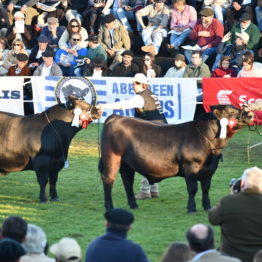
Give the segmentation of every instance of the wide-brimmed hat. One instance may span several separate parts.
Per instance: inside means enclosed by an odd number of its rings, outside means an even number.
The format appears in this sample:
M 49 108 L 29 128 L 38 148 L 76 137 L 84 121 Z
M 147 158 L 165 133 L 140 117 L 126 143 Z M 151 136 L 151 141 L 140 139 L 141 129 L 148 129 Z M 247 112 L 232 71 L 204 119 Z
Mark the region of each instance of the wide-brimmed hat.
M 149 83 L 147 77 L 142 73 L 138 73 L 134 76 L 133 81 L 133 82 L 137 82 L 148 85 Z
M 209 17 L 210 16 L 214 16 L 214 12 L 212 8 L 210 7 L 206 7 L 202 9 L 199 13 L 201 16 L 205 16 Z
M 236 33 L 238 32 L 235 33 L 236 35 L 237 36 L 242 39 L 242 40 L 245 45 L 248 44 L 250 38 L 248 34 L 246 32 Z

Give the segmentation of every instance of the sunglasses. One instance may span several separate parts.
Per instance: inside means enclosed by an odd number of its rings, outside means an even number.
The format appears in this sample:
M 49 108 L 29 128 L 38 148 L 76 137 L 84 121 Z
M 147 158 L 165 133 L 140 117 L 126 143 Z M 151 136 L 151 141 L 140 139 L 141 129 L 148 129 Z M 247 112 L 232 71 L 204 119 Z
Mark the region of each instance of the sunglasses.
M 135 80 L 134 84 L 139 85 L 141 85 L 141 83 L 136 81 Z
M 19 44 L 13 44 L 13 46 L 22 46 Z
M 80 39 L 76 39 L 74 38 L 71 40 L 76 41 L 80 41 Z
M 71 25 L 72 28 L 79 27 L 78 25 Z

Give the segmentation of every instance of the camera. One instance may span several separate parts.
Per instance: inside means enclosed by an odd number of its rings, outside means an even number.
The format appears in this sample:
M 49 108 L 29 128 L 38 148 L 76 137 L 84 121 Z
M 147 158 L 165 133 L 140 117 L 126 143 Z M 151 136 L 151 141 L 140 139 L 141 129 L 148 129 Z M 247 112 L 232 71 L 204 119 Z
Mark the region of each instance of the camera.
M 241 178 L 232 178 L 229 183 L 229 184 L 230 189 L 231 187 L 232 193 L 237 193 L 241 191 Z

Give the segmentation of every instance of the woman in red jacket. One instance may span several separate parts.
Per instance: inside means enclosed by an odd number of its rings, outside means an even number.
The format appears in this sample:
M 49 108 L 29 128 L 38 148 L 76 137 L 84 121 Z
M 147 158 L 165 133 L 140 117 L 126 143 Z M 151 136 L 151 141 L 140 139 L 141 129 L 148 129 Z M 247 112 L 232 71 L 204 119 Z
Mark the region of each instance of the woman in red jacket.
M 220 66 L 214 70 L 211 76 L 212 77 L 236 77 L 237 75 L 236 71 L 232 68 L 230 68 L 230 62 L 231 58 L 228 56 L 224 56 L 221 58 L 220 65 Z

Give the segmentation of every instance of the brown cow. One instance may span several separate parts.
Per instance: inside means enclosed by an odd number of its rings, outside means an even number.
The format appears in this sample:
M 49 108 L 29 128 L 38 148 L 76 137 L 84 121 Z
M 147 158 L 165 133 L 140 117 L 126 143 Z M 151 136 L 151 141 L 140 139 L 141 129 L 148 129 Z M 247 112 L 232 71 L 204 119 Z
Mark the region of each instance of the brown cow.
M 185 179 L 189 196 L 187 208 L 189 213 L 196 212 L 195 200 L 194 199 L 197 192 L 197 181 L 200 180 L 202 191 L 202 205 L 205 210 L 210 209 L 209 191 L 211 184 L 211 178 L 218 166 L 218 163 L 221 157 L 221 152 L 230 137 L 244 126 L 249 124 L 253 119 L 253 113 L 244 111 L 229 105 L 220 105 L 212 107 L 213 113 L 206 113 L 198 120 L 176 125 L 161 125 L 139 119 L 112 115 L 105 121 L 101 139 L 101 157 L 99 165 L 99 169 L 101 173 L 104 187 L 105 207 L 107 209 L 113 208 L 111 192 L 119 168 L 128 199 L 128 203 L 132 209 L 138 207 L 134 196 L 133 187 L 135 171 L 141 174 L 147 178 L 151 184 L 166 178 L 176 176 L 183 176 Z M 226 138 L 220 138 L 221 128 L 220 120 L 223 118 L 230 119 L 229 127 L 225 127 L 225 132 Z

